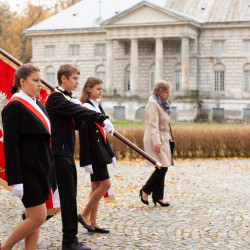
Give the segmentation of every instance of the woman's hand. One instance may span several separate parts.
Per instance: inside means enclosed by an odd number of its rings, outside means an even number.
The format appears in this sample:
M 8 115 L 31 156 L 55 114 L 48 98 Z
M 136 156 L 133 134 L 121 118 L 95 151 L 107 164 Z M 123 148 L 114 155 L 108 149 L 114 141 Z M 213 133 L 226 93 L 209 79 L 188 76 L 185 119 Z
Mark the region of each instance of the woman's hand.
M 161 145 L 155 145 L 154 150 L 156 154 L 159 154 L 160 153 Z

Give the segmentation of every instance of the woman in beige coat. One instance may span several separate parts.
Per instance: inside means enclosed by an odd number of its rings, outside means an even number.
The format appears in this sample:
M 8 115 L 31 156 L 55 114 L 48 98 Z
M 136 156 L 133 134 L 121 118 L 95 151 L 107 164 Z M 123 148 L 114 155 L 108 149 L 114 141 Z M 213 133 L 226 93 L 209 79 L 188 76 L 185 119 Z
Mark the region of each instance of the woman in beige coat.
M 169 166 L 171 166 L 172 158 L 169 144 L 170 134 L 170 127 L 169 127 L 171 107 L 167 101 L 170 94 L 171 87 L 170 84 L 163 80 L 158 80 L 153 87 L 153 95 L 149 99 L 149 101 L 146 107 L 146 124 L 144 136 L 143 140 L 144 144 L 145 151 L 159 162 L 161 162 L 163 166 L 161 169 L 156 168 L 146 183 L 140 191 L 141 200 L 143 203 L 148 205 L 148 197 L 152 192 L 152 197 L 154 204 L 158 203 L 162 206 L 168 206 L 171 204 L 163 202 L 164 188 L 164 182 L 165 176 Z

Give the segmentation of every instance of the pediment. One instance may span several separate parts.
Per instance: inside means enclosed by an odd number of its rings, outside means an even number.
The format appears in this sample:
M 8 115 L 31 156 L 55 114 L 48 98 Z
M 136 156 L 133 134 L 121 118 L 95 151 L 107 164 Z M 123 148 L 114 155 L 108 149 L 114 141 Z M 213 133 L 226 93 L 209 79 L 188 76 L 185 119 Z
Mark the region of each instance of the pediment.
M 116 15 L 116 16 L 102 23 L 103 26 L 116 25 L 120 25 L 141 24 L 165 23 L 173 23 L 186 21 L 184 18 L 168 11 L 160 7 L 155 6 L 148 3 L 143 3 L 141 4 L 133 7 L 128 10 Z

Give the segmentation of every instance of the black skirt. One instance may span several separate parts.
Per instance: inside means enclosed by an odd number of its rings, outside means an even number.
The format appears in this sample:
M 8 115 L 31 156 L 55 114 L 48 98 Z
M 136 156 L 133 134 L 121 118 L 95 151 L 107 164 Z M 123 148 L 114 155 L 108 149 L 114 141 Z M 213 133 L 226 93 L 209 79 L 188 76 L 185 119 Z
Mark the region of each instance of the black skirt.
M 47 200 L 48 200 L 49 195 L 49 191 L 44 183 L 45 183 L 41 177 L 34 173 L 30 172 L 22 171 L 26 173 L 23 174 L 23 176 L 24 194 L 22 200 L 22 202 L 25 208 L 27 208 L 37 206 L 43 204 Z
M 90 175 L 91 179 L 91 182 L 100 181 L 102 181 L 110 178 L 108 171 L 107 165 L 92 165 L 93 170 L 93 174 Z

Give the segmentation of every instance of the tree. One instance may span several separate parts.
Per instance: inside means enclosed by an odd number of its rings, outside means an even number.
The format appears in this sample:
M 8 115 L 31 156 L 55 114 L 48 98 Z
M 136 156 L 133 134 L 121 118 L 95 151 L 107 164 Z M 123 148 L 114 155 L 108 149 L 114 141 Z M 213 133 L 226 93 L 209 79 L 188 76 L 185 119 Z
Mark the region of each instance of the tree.
M 80 1 L 81 0 L 61 0 L 55 1 L 51 0 L 51 5 L 43 6 L 36 6 L 31 3 L 31 0 L 29 0 L 26 5 L 23 11 L 19 13 L 11 11 L 9 5 L 5 2 L 0 2 L 0 47 L 5 50 L 23 63 L 30 62 L 32 55 L 32 51 L 31 38 L 25 35 L 24 30 L 46 19 L 52 15 Z

